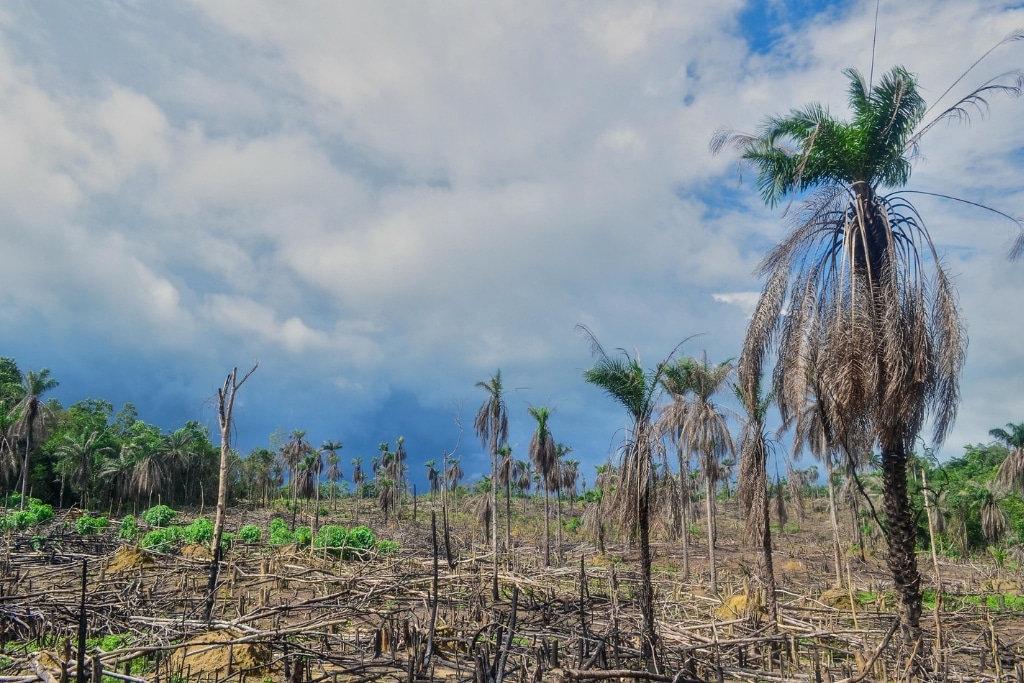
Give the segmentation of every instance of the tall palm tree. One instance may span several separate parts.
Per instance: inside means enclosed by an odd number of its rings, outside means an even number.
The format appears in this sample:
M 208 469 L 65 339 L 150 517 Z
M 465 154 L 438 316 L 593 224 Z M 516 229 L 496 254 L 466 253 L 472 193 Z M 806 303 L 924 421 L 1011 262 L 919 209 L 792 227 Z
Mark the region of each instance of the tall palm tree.
M 326 453 L 326 458 L 327 468 L 325 472 L 326 477 L 332 484 L 330 491 L 331 505 L 332 509 L 336 509 L 335 497 L 338 487 L 338 483 L 345 477 L 340 465 L 340 457 L 338 453 L 343 447 L 343 442 L 337 441 L 325 440 L 321 446 L 321 450 Z
M 70 435 L 65 435 L 62 443 L 58 446 L 57 451 L 61 458 L 61 470 L 70 476 L 71 487 L 80 495 L 80 501 L 82 509 L 88 509 L 89 497 L 89 491 L 93 481 L 93 472 L 99 458 L 111 450 L 108 446 L 103 445 L 100 432 L 92 431 L 89 435 L 76 438 Z
M 181 428 L 163 437 L 159 450 L 168 479 L 173 480 L 176 473 L 183 473 L 183 492 L 187 498 L 188 482 L 188 476 L 194 465 L 194 458 L 196 451 L 193 443 L 194 433 L 186 429 Z
M 492 581 L 492 599 L 498 600 L 498 584 L 497 573 L 498 551 L 497 488 L 499 448 L 507 442 L 508 434 L 508 410 L 505 400 L 500 368 L 489 381 L 476 383 L 477 387 L 484 389 L 487 393 L 487 398 L 478 410 L 474 422 L 474 432 L 480 439 L 482 446 L 487 447 L 492 461 L 491 487 L 489 497 L 492 514 L 490 519 L 491 525 L 491 541 L 494 558 Z
M 784 422 L 804 402 L 811 377 L 825 390 L 820 399 L 838 443 L 846 443 L 865 430 L 882 452 L 884 505 L 888 521 L 889 565 L 898 595 L 903 642 L 912 650 L 920 640 L 921 580 L 916 558 L 916 529 L 907 491 L 907 459 L 927 417 L 934 424 L 933 444 L 940 444 L 952 427 L 959 398 L 958 382 L 964 359 L 965 336 L 955 293 L 921 217 L 900 189 L 907 184 L 922 135 L 942 120 L 967 118 L 972 108 L 984 111 L 987 96 L 998 93 L 1020 95 L 1024 79 L 1019 71 L 1012 73 L 1013 83 L 990 81 L 922 126 L 928 112 L 913 74 L 897 66 L 869 84 L 856 69 L 846 69 L 851 121 L 837 120 L 818 102 L 765 120 L 756 135 L 720 131 L 711 142 L 712 152 L 731 146 L 754 167 L 763 200 L 771 207 L 791 197 L 805 197 L 788 236 L 766 256 L 758 272 L 768 278 L 746 335 L 740 363 L 740 385 L 751 392 L 773 347 L 777 354 L 772 384 Z M 1024 252 L 1024 232 L 1020 234 L 1011 256 Z
M 737 485 L 737 495 L 745 514 L 744 541 L 760 550 L 761 556 L 759 566 L 768 614 L 774 625 L 778 619 L 778 608 L 775 593 L 775 581 L 772 557 L 772 545 L 769 518 L 769 484 L 767 472 L 767 462 L 772 443 L 767 434 L 765 423 L 768 409 L 774 399 L 773 394 L 763 395 L 758 383 L 755 394 L 747 395 L 743 389 L 737 388 L 735 394 L 742 404 L 747 415 L 740 442 L 740 466 Z
M 435 495 L 441 491 L 442 483 L 441 471 L 437 468 L 435 459 L 431 459 L 423 464 L 427 469 L 427 475 L 430 495 L 432 504 L 435 498 Z
M 552 473 L 557 466 L 557 456 L 556 445 L 548 425 L 550 410 L 544 406 L 528 406 L 529 415 L 536 421 L 536 427 L 529 446 L 529 456 L 535 468 L 535 473 L 539 476 L 544 495 L 545 533 L 545 566 L 550 566 L 550 520 L 549 497 L 550 483 L 552 479 Z
M 22 398 L 12 409 L 19 415 L 14 427 L 15 434 L 24 441 L 24 453 L 21 470 L 21 498 L 20 509 L 24 509 L 27 496 L 28 482 L 30 475 L 29 467 L 30 455 L 35 444 L 34 437 L 41 437 L 55 420 L 54 412 L 40 399 L 44 394 L 58 386 L 58 381 L 50 376 L 49 368 L 44 368 L 37 372 L 28 370 L 24 373 L 22 383 Z
M 562 500 L 563 485 L 565 477 L 564 472 L 564 458 L 573 451 L 572 447 L 563 443 L 557 443 L 555 450 L 555 466 L 551 473 L 551 486 L 555 491 L 556 495 L 557 517 L 557 545 L 558 551 L 557 555 L 560 563 L 563 559 L 562 516 Z
M 288 441 L 282 445 L 280 450 L 283 461 L 289 473 L 289 483 L 293 507 L 297 501 L 296 481 L 297 469 L 314 450 L 313 446 L 305 440 L 306 430 L 294 429 L 291 434 Z
M 532 486 L 532 462 L 528 460 L 516 460 L 516 470 L 517 474 L 515 484 L 518 494 L 524 497 L 524 515 L 526 511 L 526 501 Z
M 650 509 L 652 485 L 652 463 L 655 452 L 661 445 L 653 418 L 662 385 L 662 376 L 672 354 L 651 370 L 645 370 L 638 355 L 634 358 L 623 351 L 609 356 L 588 327 L 577 325 L 590 344 L 595 364 L 584 372 L 585 380 L 601 389 L 626 410 L 630 425 L 621 448 L 622 457 L 618 485 L 615 490 L 613 503 L 622 525 L 638 543 L 640 552 L 641 578 L 640 606 L 642 614 L 641 637 L 641 654 L 652 666 L 656 666 L 658 640 L 654 619 L 653 586 L 651 579 L 652 560 L 650 544 Z
M 717 573 L 715 549 L 717 537 L 715 495 L 720 475 L 720 463 L 728 455 L 736 453 L 724 409 L 714 401 L 714 397 L 725 387 L 733 370 L 732 364 L 726 361 L 716 365 L 709 364 L 705 352 L 700 359 L 691 357 L 679 359 L 673 372 L 687 383 L 681 387 L 673 382 L 666 384 L 687 390 L 680 396 L 674 396 L 674 400 L 664 408 L 660 419 L 664 425 L 660 430 L 676 434 L 678 440 L 691 453 L 697 455 L 705 488 L 705 500 L 708 534 L 708 544 L 710 571 L 710 586 L 712 594 L 718 594 Z
M 990 436 L 999 441 L 1009 450 L 1009 454 L 1000 465 L 996 479 L 1003 486 L 1016 489 L 1024 496 L 1024 423 L 1007 423 L 1006 429 L 998 428 L 990 430 Z

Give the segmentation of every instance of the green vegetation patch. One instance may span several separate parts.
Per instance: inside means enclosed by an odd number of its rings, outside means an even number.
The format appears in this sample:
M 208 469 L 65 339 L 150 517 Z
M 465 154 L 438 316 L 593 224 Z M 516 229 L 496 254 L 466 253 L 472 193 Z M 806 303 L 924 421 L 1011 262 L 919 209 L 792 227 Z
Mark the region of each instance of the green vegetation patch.
M 104 516 L 98 517 L 82 516 L 76 522 L 76 529 L 79 534 L 84 535 L 92 535 L 99 534 L 111 526 L 108 518 Z
M 149 509 L 143 513 L 143 520 L 151 526 L 158 527 L 167 527 L 173 519 L 177 516 L 178 512 L 165 505 L 157 505 Z
M 209 545 L 212 541 L 214 529 L 214 523 L 206 517 L 202 517 L 195 520 L 183 529 L 183 537 L 186 543 L 193 544 L 202 544 Z

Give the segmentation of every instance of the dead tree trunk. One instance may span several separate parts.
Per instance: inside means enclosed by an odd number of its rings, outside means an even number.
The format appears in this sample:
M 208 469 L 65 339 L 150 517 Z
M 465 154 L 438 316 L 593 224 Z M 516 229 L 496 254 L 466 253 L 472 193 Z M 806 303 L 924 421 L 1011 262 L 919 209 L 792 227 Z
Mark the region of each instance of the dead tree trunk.
M 207 622 L 211 621 L 216 592 L 216 587 L 222 554 L 222 540 L 227 497 L 227 492 L 230 446 L 230 434 L 234 401 L 237 391 L 258 367 L 258 360 L 245 376 L 239 381 L 237 377 L 237 366 L 229 373 L 222 388 L 218 390 L 218 416 L 221 435 L 221 452 L 219 474 L 218 496 L 213 537 L 213 558 L 211 563 L 207 597 L 204 616 Z

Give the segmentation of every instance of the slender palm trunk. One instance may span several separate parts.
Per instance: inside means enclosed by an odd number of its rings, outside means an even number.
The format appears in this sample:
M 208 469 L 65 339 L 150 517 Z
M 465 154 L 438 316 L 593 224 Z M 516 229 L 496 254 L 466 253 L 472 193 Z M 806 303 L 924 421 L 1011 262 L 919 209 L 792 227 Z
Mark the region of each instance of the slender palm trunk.
M 509 479 L 506 483 L 506 550 L 510 555 L 512 551 L 511 534 L 511 480 Z
M 843 584 L 842 557 L 835 488 L 833 472 L 833 466 L 830 458 L 828 458 L 826 464 L 828 483 L 828 497 L 830 520 L 833 538 L 833 549 L 835 565 L 836 579 L 836 586 L 840 588 Z
M 26 444 L 22 467 L 22 482 L 21 491 L 20 510 L 24 510 L 27 497 L 27 484 L 29 476 L 29 457 L 31 449 L 32 439 L 32 424 L 29 420 L 26 436 Z
M 715 553 L 716 535 L 714 526 L 713 497 L 713 484 L 710 477 L 705 477 L 706 505 L 710 573 L 710 588 L 712 595 L 718 595 L 717 577 L 716 558 Z
M 917 566 L 916 547 L 916 530 L 907 492 L 907 450 L 903 443 L 891 444 L 882 444 L 883 496 L 888 526 L 888 543 L 889 549 L 888 566 L 893 576 L 895 591 L 898 597 L 898 610 L 903 640 L 906 647 L 911 650 L 919 646 L 921 639 L 920 619 L 922 612 L 921 576 Z
M 558 560 L 561 564 L 563 556 L 562 533 L 562 517 L 561 494 L 560 488 L 556 488 L 557 515 L 557 546 L 558 550 L 557 555 Z
M 547 485 L 545 481 L 544 488 L 544 511 L 545 543 L 545 566 L 550 567 L 550 530 L 549 493 Z
M 656 667 L 656 660 L 658 648 L 657 636 L 654 617 L 654 600 L 652 578 L 652 557 L 650 544 L 649 511 L 650 487 L 649 482 L 641 484 L 638 503 L 638 528 L 641 571 L 641 588 L 640 605 L 642 617 L 641 648 L 642 656 L 649 664 L 652 669 Z
M 498 450 L 496 441 L 492 443 L 492 474 L 490 492 L 490 498 L 492 514 L 491 525 L 491 541 L 494 554 L 494 558 L 492 578 L 492 600 L 497 601 L 499 597 L 498 584 L 498 563 L 499 559 L 498 540 L 497 490 L 498 486 Z

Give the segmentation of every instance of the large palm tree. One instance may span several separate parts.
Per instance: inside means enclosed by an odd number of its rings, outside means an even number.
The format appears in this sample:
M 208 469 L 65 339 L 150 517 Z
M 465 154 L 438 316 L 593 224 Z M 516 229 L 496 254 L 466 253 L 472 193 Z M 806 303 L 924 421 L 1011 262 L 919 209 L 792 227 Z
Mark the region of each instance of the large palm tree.
M 889 566 L 898 595 L 903 641 L 911 649 L 920 641 L 921 579 L 916 560 L 916 530 L 907 492 L 907 459 L 926 419 L 933 421 L 933 443 L 940 444 L 951 428 L 959 399 L 958 382 L 964 359 L 965 337 L 955 293 L 922 218 L 900 189 L 908 182 L 921 137 L 935 122 L 923 126 L 927 110 L 913 74 L 897 66 L 870 84 L 856 69 L 846 69 L 851 120 L 839 120 L 817 102 L 765 120 L 755 135 L 721 132 L 710 143 L 714 152 L 731 145 L 754 167 L 763 200 L 771 207 L 791 197 L 804 198 L 788 236 L 765 256 L 758 273 L 768 278 L 746 335 L 739 368 L 740 384 L 751 393 L 772 347 L 777 351 L 773 382 L 783 420 L 798 410 L 808 393 L 808 380 L 813 377 L 825 391 L 818 398 L 839 443 L 846 443 L 865 431 L 882 452 L 884 505 L 888 522 Z M 966 117 L 972 108 L 985 108 L 985 96 L 999 92 L 1019 95 L 1024 79 L 1016 72 L 1014 85 L 991 81 L 944 111 L 936 120 Z M 1024 248 L 1024 233 L 1012 252 L 1018 256 Z
M 552 473 L 557 465 L 557 454 L 556 445 L 548 425 L 550 410 L 544 406 L 528 406 L 528 411 L 531 417 L 535 420 L 537 425 L 529 445 L 529 456 L 540 479 L 544 494 L 545 538 L 545 566 L 550 566 L 550 532 L 549 485 L 552 478 Z
M 705 492 L 711 592 L 717 595 L 718 591 L 715 548 L 717 539 L 715 495 L 721 474 L 719 465 L 726 456 L 736 452 L 723 408 L 713 399 L 726 385 L 733 371 L 733 365 L 728 361 L 715 365 L 708 362 L 704 353 L 701 358 L 682 358 L 676 363 L 673 372 L 685 379 L 683 396 L 675 396 L 673 401 L 665 407 L 660 419 L 667 426 L 660 429 L 675 434 L 688 451 L 698 457 Z M 667 387 L 678 386 L 672 382 L 666 382 Z
M 622 525 L 638 543 L 640 552 L 641 578 L 640 606 L 642 614 L 641 637 L 641 654 L 652 666 L 656 666 L 658 642 L 654 619 L 653 586 L 651 579 L 652 559 L 650 544 L 650 518 L 652 483 L 652 462 L 656 449 L 661 447 L 653 416 L 662 387 L 661 378 L 672 354 L 650 371 L 644 368 L 638 355 L 634 357 L 621 350 L 610 356 L 587 327 L 578 325 L 590 344 L 595 364 L 584 372 L 585 380 L 601 389 L 627 411 L 630 423 L 621 448 L 621 463 L 618 485 L 615 489 L 613 503 Z
M 474 432 L 480 439 L 481 445 L 488 448 L 492 463 L 491 485 L 489 496 L 491 511 L 491 541 L 494 558 L 492 581 L 492 599 L 498 600 L 498 583 L 497 574 L 498 552 L 497 489 L 499 455 L 500 448 L 506 443 L 508 436 L 508 410 L 505 400 L 500 368 L 487 382 L 477 382 L 476 386 L 487 391 L 487 397 L 477 412 L 474 422 Z
M 40 437 L 54 421 L 54 412 L 40 399 L 44 394 L 58 386 L 58 381 L 50 376 L 49 368 L 44 368 L 37 372 L 28 369 L 23 375 L 22 388 L 22 398 L 12 409 L 19 415 L 14 427 L 15 434 L 24 441 L 24 451 L 21 470 L 21 499 L 20 508 L 24 510 L 30 475 L 29 467 L 30 455 L 35 444 L 35 437 Z

